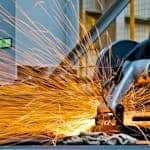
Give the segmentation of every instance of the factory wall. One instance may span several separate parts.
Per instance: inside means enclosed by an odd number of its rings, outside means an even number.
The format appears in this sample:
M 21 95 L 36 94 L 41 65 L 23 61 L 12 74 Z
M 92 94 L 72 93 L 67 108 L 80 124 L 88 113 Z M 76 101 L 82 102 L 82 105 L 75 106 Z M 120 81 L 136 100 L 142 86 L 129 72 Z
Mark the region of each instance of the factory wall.
M 13 17 L 15 16 L 15 7 L 14 3 L 10 0 L 0 0 L 0 39 L 9 38 L 13 39 L 12 40 L 12 48 L 6 48 L 0 49 L 0 84 L 4 84 L 13 82 L 13 81 L 16 77 L 16 73 L 15 56 L 15 49 L 14 51 L 15 45 L 15 28 L 11 25 L 7 23 L 7 16 L 4 16 L 4 10 L 8 14 Z

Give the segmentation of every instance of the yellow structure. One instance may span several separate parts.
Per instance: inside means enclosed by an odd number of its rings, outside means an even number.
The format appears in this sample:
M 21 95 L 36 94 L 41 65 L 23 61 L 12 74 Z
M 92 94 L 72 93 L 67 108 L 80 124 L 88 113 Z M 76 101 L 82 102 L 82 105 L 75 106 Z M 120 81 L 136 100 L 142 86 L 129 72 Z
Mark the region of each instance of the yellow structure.
M 130 38 L 131 40 L 135 40 L 135 0 L 130 0 Z

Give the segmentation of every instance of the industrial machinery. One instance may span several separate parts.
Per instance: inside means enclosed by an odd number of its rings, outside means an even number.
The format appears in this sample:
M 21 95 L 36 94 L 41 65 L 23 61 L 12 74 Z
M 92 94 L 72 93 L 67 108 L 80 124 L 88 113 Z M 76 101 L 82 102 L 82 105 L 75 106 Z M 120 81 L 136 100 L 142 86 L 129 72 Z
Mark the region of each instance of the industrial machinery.
M 104 98 L 105 105 L 102 105 L 98 108 L 96 120 L 96 125 L 103 121 L 103 117 L 107 117 L 108 119 L 115 120 L 115 126 L 122 132 L 130 134 L 139 138 L 143 138 L 141 133 L 146 133 L 147 138 L 150 138 L 150 111 L 144 112 L 135 113 L 137 112 L 129 112 L 130 116 L 124 111 L 124 107 L 122 104 L 122 99 L 127 93 L 130 88 L 131 84 L 141 75 L 148 77 L 150 76 L 150 40 L 147 40 L 141 43 L 138 43 L 134 41 L 126 40 L 117 42 L 113 43 L 110 50 L 109 48 L 104 48 L 100 54 L 97 63 L 97 68 L 96 66 L 98 77 L 103 81 L 103 89 L 110 92 L 106 92 L 106 98 Z M 53 74 L 57 73 L 57 71 L 65 65 L 66 65 L 66 60 L 70 62 L 74 65 L 82 55 L 84 55 L 91 43 L 96 41 L 99 36 L 103 33 L 112 22 L 128 4 L 130 0 L 116 0 L 113 6 L 107 11 L 90 31 L 87 35 L 92 35 L 90 43 L 87 36 L 83 38 L 60 64 L 60 68 L 59 67 L 54 70 Z M 129 117 L 126 123 L 126 116 Z M 137 126 L 141 126 L 138 130 Z M 90 149 L 88 146 L 87 149 Z M 91 149 L 94 149 L 92 146 Z M 112 147 L 109 148 L 112 149 Z M 145 104 L 148 105 L 150 104 Z
M 103 105 L 98 108 L 98 112 L 96 120 L 101 122 L 102 116 L 105 115 L 110 116 L 116 120 L 116 124 L 121 131 L 130 133 L 138 135 L 141 137 L 141 133 L 147 133 L 148 138 L 150 137 L 149 133 L 150 133 L 149 129 L 150 125 L 150 112 L 141 113 L 135 114 L 130 113 L 130 121 L 127 122 L 130 124 L 125 124 L 125 119 L 126 115 L 124 113 L 124 107 L 122 104 L 122 98 L 125 96 L 134 80 L 142 74 L 146 76 L 150 76 L 150 40 L 147 40 L 141 43 L 138 43 L 134 41 L 126 40 L 122 40 L 124 41 L 115 42 L 112 46 L 110 51 L 109 48 L 106 48 L 101 52 L 97 62 L 97 68 L 99 68 L 97 71 L 99 78 L 106 81 L 103 86 L 104 89 L 108 89 L 105 91 L 109 91 L 105 99 L 105 105 L 110 109 L 106 109 Z M 98 39 L 98 38 L 107 28 L 127 5 L 129 2 L 129 0 L 117 0 L 107 12 L 102 16 L 88 33 L 75 47 L 66 57 L 54 71 L 53 74 L 57 73 L 58 69 L 65 68 L 66 62 L 70 62 L 73 66 L 78 61 L 81 56 L 85 54 L 89 46 Z M 91 39 L 89 42 L 88 38 L 89 34 Z M 138 124 L 140 127 L 137 131 L 137 126 Z M 140 126 L 142 121 L 142 127 Z
M 97 71 L 98 77 L 102 80 L 107 82 L 103 82 L 103 88 L 108 90 L 107 95 L 105 99 L 105 102 L 106 106 L 110 109 L 106 109 L 104 105 L 100 106 L 98 109 L 97 119 L 96 123 L 102 122 L 101 119 L 105 116 L 111 113 L 113 113 L 112 114 L 116 121 L 116 126 L 123 132 L 127 132 L 141 137 L 141 133 L 140 132 L 142 132 L 146 134 L 149 139 L 150 137 L 150 110 L 147 109 L 147 111 L 143 112 L 130 111 L 126 113 L 124 110 L 124 106 L 122 104 L 122 100 L 127 93 L 133 83 L 138 77 L 142 75 L 146 78 L 150 78 L 150 40 L 144 40 L 146 41 L 139 43 L 135 43 L 137 42 L 127 40 L 123 40 L 123 41 L 116 42 L 112 45 L 111 50 L 108 48 L 103 49 L 99 56 L 97 63 Z M 149 102 L 147 102 L 145 107 L 149 107 Z M 140 131 L 139 131 L 138 127 L 140 127 Z M 128 107 L 130 106 L 125 106 Z

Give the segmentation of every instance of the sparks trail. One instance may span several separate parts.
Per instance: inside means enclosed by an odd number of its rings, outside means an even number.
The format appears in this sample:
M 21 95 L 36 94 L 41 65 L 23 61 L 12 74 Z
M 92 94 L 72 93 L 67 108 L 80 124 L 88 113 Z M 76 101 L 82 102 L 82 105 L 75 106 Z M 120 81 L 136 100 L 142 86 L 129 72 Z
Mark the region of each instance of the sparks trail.
M 18 78 L 13 84 L 0 86 L 0 107 L 2 108 L 0 111 L 0 128 L 4 130 L 0 130 L 0 144 L 13 143 L 18 143 L 27 140 L 41 139 L 41 141 L 48 139 L 55 140 L 60 137 L 77 134 L 81 131 L 89 130 L 94 123 L 93 115 L 95 117 L 96 108 L 100 101 L 100 92 L 99 85 L 95 84 L 90 78 L 85 79 L 79 78 L 74 70 L 78 69 L 78 66 L 74 67 L 69 65 L 72 71 L 66 70 L 65 75 L 56 76 L 49 76 L 50 74 L 49 69 L 45 63 L 50 64 L 51 68 L 55 68 L 57 63 L 63 59 L 66 55 L 65 51 L 69 51 L 71 49 L 45 26 L 35 21 L 30 17 L 29 12 L 27 12 L 18 4 L 16 4 L 16 9 L 18 10 L 22 17 L 13 17 L 4 7 L 0 6 L 0 15 L 3 16 L 3 21 L 6 22 L 17 30 L 21 34 L 32 42 L 34 46 L 29 47 L 21 41 L 17 41 L 17 46 L 11 48 L 16 52 L 18 59 L 15 60 L 6 53 L 2 53 L 5 62 L 1 63 L 0 67 L 4 68 L 0 73 L 4 77 L 8 71 L 8 63 L 12 66 L 17 66 L 18 72 Z M 53 20 L 60 26 L 60 30 L 65 32 L 66 26 L 68 30 L 72 31 L 75 36 L 78 37 L 78 33 L 69 20 L 57 2 L 58 1 L 53 1 L 55 4 L 57 9 L 53 11 Z M 51 17 L 51 15 L 43 4 L 37 6 L 49 17 Z M 72 2 L 70 2 L 70 8 L 75 17 L 78 15 Z M 82 27 L 85 34 L 87 33 L 86 29 L 82 23 L 79 23 Z M 8 72 L 8 77 L 12 76 L 15 78 L 12 72 Z M 11 38 L 11 35 L 5 31 L 1 31 L 4 33 Z M 60 68 L 60 70 L 65 70 L 64 68 Z M 64 19 L 62 23 L 62 15 Z M 61 24 L 65 24 L 65 28 Z M 37 53 L 32 54 L 33 51 Z M 15 61 L 15 64 L 11 63 Z M 70 62 L 66 63 L 70 65 Z M 90 35 L 89 40 L 90 42 Z
M 17 41 L 18 45 L 11 49 L 16 52 L 20 60 L 15 60 L 16 64 L 13 64 L 14 58 L 10 58 L 7 53 L 2 53 L 5 62 L 0 64 L 0 68 L 4 68 L 0 73 L 1 76 L 15 77 L 11 72 L 7 73 L 9 67 L 3 67 L 7 64 L 11 64 L 9 68 L 14 65 L 18 67 L 18 79 L 11 85 L 4 85 L 0 87 L 0 128 L 4 130 L 0 130 L 0 144 L 13 143 L 22 142 L 26 140 L 31 140 L 38 139 L 41 141 L 48 139 L 55 143 L 56 138 L 77 134 L 82 131 L 88 130 L 94 123 L 94 117 L 96 113 L 96 107 L 103 102 L 101 96 L 101 81 L 95 81 L 90 77 L 83 78 L 78 76 L 76 73 L 80 67 L 78 66 L 72 66 L 68 60 L 66 63 L 69 66 L 60 66 L 60 71 L 51 77 L 50 74 L 55 67 L 56 69 L 56 64 L 62 60 L 66 55 L 65 51 L 69 51 L 70 48 L 43 25 L 34 21 L 30 16 L 28 11 L 26 13 L 18 3 L 16 7 L 23 17 L 21 18 L 15 18 L 9 14 L 7 10 L 0 5 L 0 15 L 4 16 L 4 21 L 12 26 L 25 37 L 33 42 L 34 47 L 29 47 L 21 41 Z M 57 9 L 53 11 L 54 16 L 53 18 L 60 28 L 60 30 L 65 32 L 65 28 L 62 26 L 62 22 L 78 39 L 78 31 L 76 31 L 63 11 L 57 1 L 53 1 Z M 96 65 L 92 63 L 95 62 L 95 58 L 92 58 L 92 55 L 88 55 L 89 61 L 89 68 L 86 63 L 82 67 L 88 69 L 92 72 L 92 76 L 95 71 L 94 69 Z M 40 8 L 49 18 L 52 17 L 43 3 L 35 6 Z M 72 2 L 70 2 L 70 7 L 76 19 L 78 15 Z M 86 28 L 80 21 L 79 23 L 84 34 L 88 33 Z M 94 49 L 98 58 L 99 49 L 96 49 L 94 44 L 92 43 L 89 48 Z M 108 32 L 106 33 L 107 43 L 109 46 L 111 42 Z M 139 104 L 145 100 L 139 98 L 137 106 L 141 107 Z M 91 36 L 87 35 L 87 41 L 91 44 Z M 111 71 L 110 61 L 106 60 Z M 99 37 L 98 42 L 101 48 L 101 40 Z M 148 89 L 146 93 L 147 100 L 149 96 Z M 103 80 L 108 80 L 104 74 Z M 136 93 L 140 94 L 143 93 L 137 90 Z M 48 62 L 48 68 L 45 62 Z M 65 75 L 61 73 L 65 71 Z M 136 97 L 132 101 L 136 101 Z M 62 21 L 62 16 L 65 20 Z M 33 51 L 37 53 L 32 54 Z M 65 34 L 69 37 L 68 33 Z M 110 48 L 110 54 L 111 52 L 111 46 Z M 49 66 L 51 70 L 49 72 Z M 7 34 L 11 37 L 7 32 Z
M 7 86 L 1 87 L 0 94 L 1 103 L 1 107 L 0 114 L 1 114 L 0 121 L 0 125 L 3 129 L 0 134 L 1 143 L 5 142 L 9 142 L 17 139 L 19 140 L 23 140 L 22 137 L 25 139 L 37 137 L 41 135 L 46 134 L 47 138 L 57 134 L 60 136 L 76 134 L 82 130 L 88 129 L 93 123 L 92 118 L 95 113 L 96 99 L 98 98 L 94 96 L 93 90 L 89 89 L 89 93 L 83 89 L 82 85 L 80 85 L 73 81 L 65 82 L 65 87 L 58 85 L 60 89 L 46 88 L 42 86 L 36 85 L 30 85 L 24 84 Z M 74 98 L 76 94 L 78 97 Z M 54 133 L 51 135 L 48 133 Z

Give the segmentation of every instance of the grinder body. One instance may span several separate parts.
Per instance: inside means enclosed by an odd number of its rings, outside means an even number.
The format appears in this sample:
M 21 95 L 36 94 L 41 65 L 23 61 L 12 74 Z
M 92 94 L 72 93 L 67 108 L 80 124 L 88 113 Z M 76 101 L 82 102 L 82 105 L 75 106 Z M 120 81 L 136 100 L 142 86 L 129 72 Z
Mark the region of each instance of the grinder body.
M 112 44 L 111 49 L 111 50 L 108 48 L 104 48 L 100 54 L 97 63 L 97 75 L 103 82 L 104 87 L 103 88 L 108 90 L 109 91 L 105 99 L 105 104 L 98 107 L 97 113 L 96 124 L 101 126 L 102 120 L 99 119 L 102 119 L 107 114 L 107 116 L 113 116 L 108 114 L 112 113 L 116 121 L 116 125 L 119 129 L 129 133 L 129 132 L 126 127 L 126 130 L 124 130 L 126 126 L 134 128 L 139 125 L 140 126 L 145 130 L 146 129 L 150 134 L 150 130 L 148 130 L 150 127 L 150 111 L 148 112 L 131 112 L 125 113 L 124 108 L 122 104 L 122 100 L 129 90 L 131 86 L 135 81 L 138 78 L 142 75 L 149 79 L 150 75 L 150 40 L 147 40 L 143 42 L 139 43 L 132 41 L 123 40 L 123 41 L 116 42 Z

